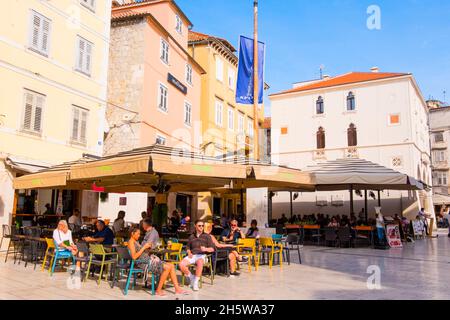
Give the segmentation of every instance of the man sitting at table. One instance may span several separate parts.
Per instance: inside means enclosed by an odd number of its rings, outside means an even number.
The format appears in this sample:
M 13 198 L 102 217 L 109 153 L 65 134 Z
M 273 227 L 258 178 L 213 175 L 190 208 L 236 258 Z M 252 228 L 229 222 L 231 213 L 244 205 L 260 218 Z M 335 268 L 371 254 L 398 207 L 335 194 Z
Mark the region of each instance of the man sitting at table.
M 107 226 L 106 226 L 104 221 L 100 220 L 98 220 L 96 224 L 97 232 L 91 237 L 87 237 L 83 238 L 83 240 L 89 243 L 99 243 L 105 245 L 112 245 L 114 242 L 114 234 L 112 230 Z
M 210 235 L 204 232 L 204 222 L 198 219 L 195 223 L 195 231 L 189 238 L 187 246 L 187 255 L 180 264 L 180 269 L 190 280 L 190 285 L 194 291 L 198 291 L 199 287 L 198 283 L 203 271 L 203 266 L 206 260 L 206 254 L 215 252 L 215 248 Z M 196 264 L 196 274 L 192 275 L 188 267 L 188 265 Z
M 159 234 L 157 230 L 154 227 L 152 223 L 152 219 L 150 218 L 145 218 L 143 222 L 143 228 L 146 233 L 144 238 L 141 244 L 143 246 L 147 244 L 151 244 L 151 249 L 155 249 L 156 248 L 159 241 Z
M 230 223 L 230 228 L 225 229 L 222 233 L 221 238 L 224 242 L 228 242 L 237 243 L 238 239 L 241 238 L 245 238 L 245 236 L 238 226 L 238 224 L 237 220 L 232 220 Z

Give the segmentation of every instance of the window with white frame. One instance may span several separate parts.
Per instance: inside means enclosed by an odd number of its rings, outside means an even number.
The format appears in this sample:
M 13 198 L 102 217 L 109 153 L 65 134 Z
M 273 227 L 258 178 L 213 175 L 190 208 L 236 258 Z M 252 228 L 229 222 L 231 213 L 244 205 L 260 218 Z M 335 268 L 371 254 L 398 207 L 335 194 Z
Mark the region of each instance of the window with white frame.
M 22 126 L 22 130 L 33 133 L 37 134 L 41 134 L 42 130 L 42 120 L 45 97 L 44 95 L 31 91 L 25 89 L 24 98 L 25 103 L 24 108 Z
M 162 61 L 166 64 L 170 63 L 169 62 L 169 43 L 163 39 L 161 39 L 160 57 Z
M 217 100 L 215 104 L 215 121 L 216 125 L 222 127 L 223 125 L 223 104 L 222 102 Z
M 249 118 L 248 117 L 247 126 L 247 134 L 251 137 L 255 136 L 254 135 L 254 128 L 253 119 Z
M 73 105 L 72 114 L 72 126 L 71 141 L 82 144 L 86 144 L 87 140 L 86 136 L 87 132 L 87 124 L 89 111 L 83 108 L 78 107 Z
M 190 64 L 186 64 L 186 82 L 191 85 L 192 85 L 193 70 L 191 65 Z
M 96 0 L 80 0 L 80 3 L 84 6 L 92 11 L 95 11 L 95 8 Z
M 222 82 L 223 82 L 224 64 L 222 60 L 218 57 L 216 57 L 216 79 Z
M 93 43 L 92 43 L 85 39 L 79 36 L 77 38 L 77 53 L 76 66 L 76 70 L 83 73 L 87 75 L 91 74 L 92 65 L 92 61 Z
M 442 162 L 446 161 L 446 152 L 442 150 L 438 150 L 440 151 L 434 151 L 434 158 L 435 162 Z
M 234 70 L 230 67 L 229 69 L 228 67 L 228 85 L 230 89 L 234 90 L 235 88 L 235 82 L 236 74 Z
M 168 88 L 164 85 L 160 83 L 159 85 L 158 104 L 158 109 L 164 112 L 168 112 Z
M 230 106 L 229 105 L 228 112 L 228 129 L 230 130 L 234 130 L 234 120 L 235 122 L 234 115 L 234 108 Z
M 181 18 L 177 15 L 176 16 L 176 31 L 180 34 L 182 34 L 183 28 L 183 23 Z
M 48 56 L 49 52 L 50 41 L 51 25 L 51 20 L 33 10 L 31 12 L 31 27 L 29 39 L 29 48 L 43 55 Z
M 160 135 L 157 135 L 156 138 L 156 144 L 161 145 L 166 145 L 166 138 Z
M 238 132 L 240 133 L 244 133 L 244 115 L 240 112 L 239 111 L 238 118 Z
M 189 102 L 185 102 L 184 109 L 184 123 L 189 126 L 193 125 L 192 124 L 191 122 L 192 120 L 192 106 Z
M 447 186 L 448 184 L 448 173 L 444 171 L 438 171 L 434 173 L 435 179 L 434 184 L 438 186 Z

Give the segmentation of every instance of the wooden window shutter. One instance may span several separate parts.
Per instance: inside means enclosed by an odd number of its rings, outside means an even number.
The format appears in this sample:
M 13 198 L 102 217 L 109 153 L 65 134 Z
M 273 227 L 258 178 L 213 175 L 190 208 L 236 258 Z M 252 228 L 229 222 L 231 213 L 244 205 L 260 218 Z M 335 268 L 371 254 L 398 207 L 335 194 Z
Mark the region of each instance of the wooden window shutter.
M 34 49 L 39 49 L 39 37 L 41 29 L 41 17 L 35 13 L 34 12 L 32 18 L 33 22 L 33 26 L 31 38 L 31 47 L 36 48 Z
M 27 130 L 31 130 L 31 125 L 33 110 L 33 96 L 32 94 L 27 92 L 26 94 L 25 92 L 25 109 L 24 116 L 23 129 Z
M 87 121 L 87 115 L 88 115 L 87 111 L 82 111 L 81 114 L 81 120 L 80 137 L 80 142 L 85 143 L 86 143 L 86 139 Z
M 34 131 L 37 132 L 41 132 L 42 126 L 42 113 L 44 101 L 44 99 L 42 96 L 38 95 L 36 98 L 36 104 L 34 118 Z
M 80 111 L 78 108 L 74 108 L 73 111 L 73 116 L 72 135 L 72 140 L 77 141 L 78 141 L 79 128 L 80 116 Z
M 50 26 L 50 22 L 48 20 L 44 19 L 43 18 L 42 25 L 42 41 L 41 48 L 40 48 L 42 52 L 48 53 L 49 45 Z

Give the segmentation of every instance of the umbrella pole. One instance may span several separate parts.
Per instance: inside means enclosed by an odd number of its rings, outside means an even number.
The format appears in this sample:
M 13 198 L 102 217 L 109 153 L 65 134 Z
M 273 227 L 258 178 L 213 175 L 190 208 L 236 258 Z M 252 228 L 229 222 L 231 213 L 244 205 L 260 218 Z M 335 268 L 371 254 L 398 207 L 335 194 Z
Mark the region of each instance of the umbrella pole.
M 365 196 L 365 220 L 367 224 L 368 221 L 368 208 L 367 193 L 367 189 L 366 189 L 364 194 Z
M 381 207 L 381 192 L 382 191 L 378 190 L 378 206 Z
M 353 185 L 350 185 L 350 215 L 353 215 L 354 214 L 354 210 L 353 195 Z

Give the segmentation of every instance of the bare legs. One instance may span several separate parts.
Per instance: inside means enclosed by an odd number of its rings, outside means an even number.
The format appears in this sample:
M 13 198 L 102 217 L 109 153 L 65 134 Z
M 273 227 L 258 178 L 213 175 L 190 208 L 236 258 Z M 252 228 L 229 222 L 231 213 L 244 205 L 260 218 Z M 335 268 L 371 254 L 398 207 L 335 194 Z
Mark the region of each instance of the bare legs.
M 181 294 L 185 292 L 185 291 L 180 288 L 177 278 L 174 265 L 170 263 L 164 263 L 163 271 L 160 277 L 160 279 L 156 292 L 157 295 L 163 296 L 166 295 L 162 292 L 162 288 L 169 275 L 171 280 L 174 285 L 176 294 Z

